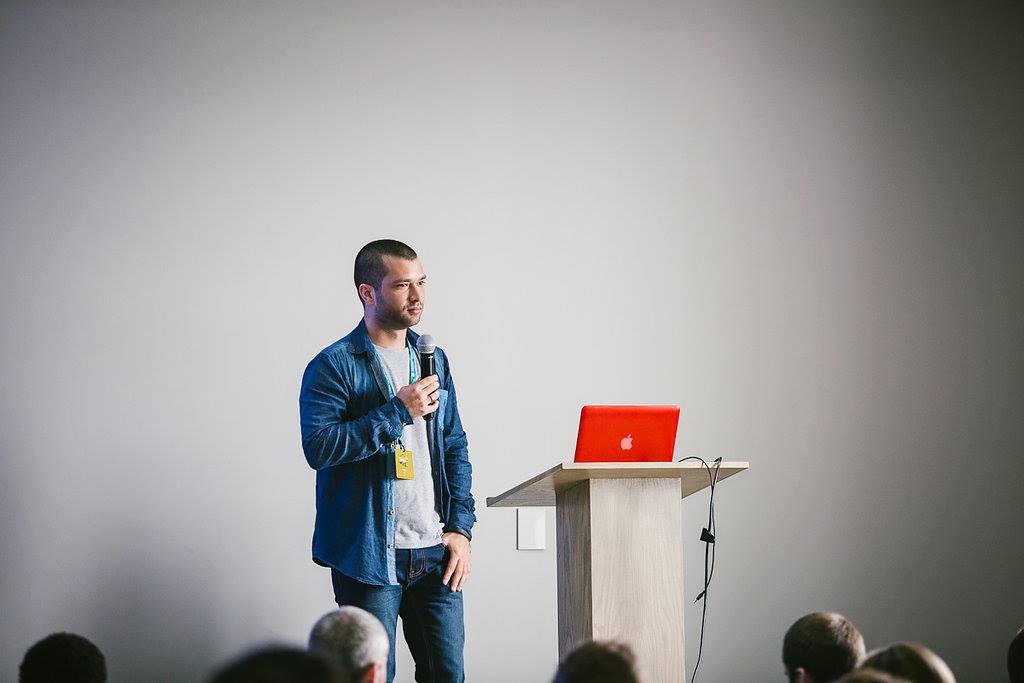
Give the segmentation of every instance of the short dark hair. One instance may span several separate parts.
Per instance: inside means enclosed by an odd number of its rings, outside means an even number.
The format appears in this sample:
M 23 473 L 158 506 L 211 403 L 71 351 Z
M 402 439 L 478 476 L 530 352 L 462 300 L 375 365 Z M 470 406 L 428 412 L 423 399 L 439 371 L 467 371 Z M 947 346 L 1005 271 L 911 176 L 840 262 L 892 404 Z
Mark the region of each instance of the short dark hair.
M 329 662 L 319 655 L 289 646 L 266 646 L 252 651 L 230 662 L 215 673 L 210 683 L 347 683 L 346 678 Z
M 85 637 L 71 633 L 62 632 L 52 634 L 36 643 L 26 651 L 19 670 L 19 683 L 30 683 L 60 681 L 70 683 L 105 683 L 107 676 L 105 657 L 97 646 Z
M 862 663 L 862 667 L 881 671 L 919 683 L 955 683 L 955 678 L 947 665 L 939 656 L 923 645 L 911 642 L 897 642 L 871 653 Z
M 860 633 L 846 617 L 835 613 L 815 612 L 802 617 L 792 624 L 785 634 L 782 654 L 783 662 L 790 680 L 794 680 L 796 668 L 802 668 L 818 683 L 824 683 L 835 680 L 855 668 L 864 655 L 864 642 Z
M 370 284 L 375 291 L 379 291 L 383 279 L 388 272 L 384 264 L 384 256 L 390 256 L 407 260 L 414 260 L 418 257 L 417 253 L 409 246 L 399 241 L 390 239 L 381 239 L 366 244 L 356 255 L 354 267 L 354 283 L 357 290 L 361 284 Z
M 1007 667 L 1011 683 L 1024 683 L 1024 628 L 1021 628 L 1011 642 L 1007 654 Z
M 638 683 L 638 678 L 634 668 L 635 657 L 631 649 L 626 644 L 611 642 L 599 642 L 591 641 L 581 645 L 568 654 L 562 661 L 555 675 L 554 683 Z

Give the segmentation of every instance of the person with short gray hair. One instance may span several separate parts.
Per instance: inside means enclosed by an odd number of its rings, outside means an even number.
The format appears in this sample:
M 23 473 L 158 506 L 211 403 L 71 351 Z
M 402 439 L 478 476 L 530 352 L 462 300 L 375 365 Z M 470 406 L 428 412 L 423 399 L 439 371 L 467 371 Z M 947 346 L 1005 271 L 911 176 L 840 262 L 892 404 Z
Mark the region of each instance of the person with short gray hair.
M 386 630 L 377 617 L 363 609 L 353 606 L 344 606 L 326 614 L 317 621 L 310 634 L 309 650 L 330 658 L 342 671 L 351 683 L 383 683 L 386 679 L 388 659 L 390 644 Z

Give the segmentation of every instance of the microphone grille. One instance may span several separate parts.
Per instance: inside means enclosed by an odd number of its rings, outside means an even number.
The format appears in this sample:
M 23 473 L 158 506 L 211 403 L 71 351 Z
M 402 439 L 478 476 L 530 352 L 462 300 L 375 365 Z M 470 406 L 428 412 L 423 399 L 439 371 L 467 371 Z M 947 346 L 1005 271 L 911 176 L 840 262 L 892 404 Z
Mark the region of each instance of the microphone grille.
M 433 354 L 436 346 L 435 342 L 432 336 L 428 334 L 424 334 L 418 337 L 416 345 L 419 353 L 428 354 Z

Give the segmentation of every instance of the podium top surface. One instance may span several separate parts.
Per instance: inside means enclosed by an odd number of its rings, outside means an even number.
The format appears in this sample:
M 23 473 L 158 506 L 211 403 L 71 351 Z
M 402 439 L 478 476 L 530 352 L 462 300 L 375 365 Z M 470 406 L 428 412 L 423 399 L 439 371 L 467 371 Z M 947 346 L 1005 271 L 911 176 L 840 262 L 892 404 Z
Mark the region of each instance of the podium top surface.
M 497 496 L 487 498 L 487 507 L 518 507 L 555 506 L 557 492 L 589 479 L 660 478 L 678 478 L 681 482 L 681 499 L 710 486 L 708 473 L 701 462 L 687 460 L 683 462 L 638 463 L 562 463 Z M 721 462 L 718 475 L 718 482 L 749 468 L 749 462 Z

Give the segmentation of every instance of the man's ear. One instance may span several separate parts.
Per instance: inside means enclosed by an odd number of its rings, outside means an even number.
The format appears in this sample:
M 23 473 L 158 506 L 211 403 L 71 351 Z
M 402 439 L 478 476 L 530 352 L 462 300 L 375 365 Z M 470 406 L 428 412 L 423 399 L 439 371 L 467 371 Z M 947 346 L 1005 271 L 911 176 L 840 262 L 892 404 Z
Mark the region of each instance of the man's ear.
M 801 667 L 797 667 L 794 673 L 793 683 L 814 683 L 813 678 L 809 675 L 807 671 Z
M 369 665 L 360 678 L 358 683 L 384 683 L 386 680 L 386 665 L 382 665 L 382 663 L 376 662 Z
M 358 293 L 365 306 L 367 304 L 371 305 L 375 304 L 375 293 L 373 287 L 368 284 L 360 284 L 358 288 Z

